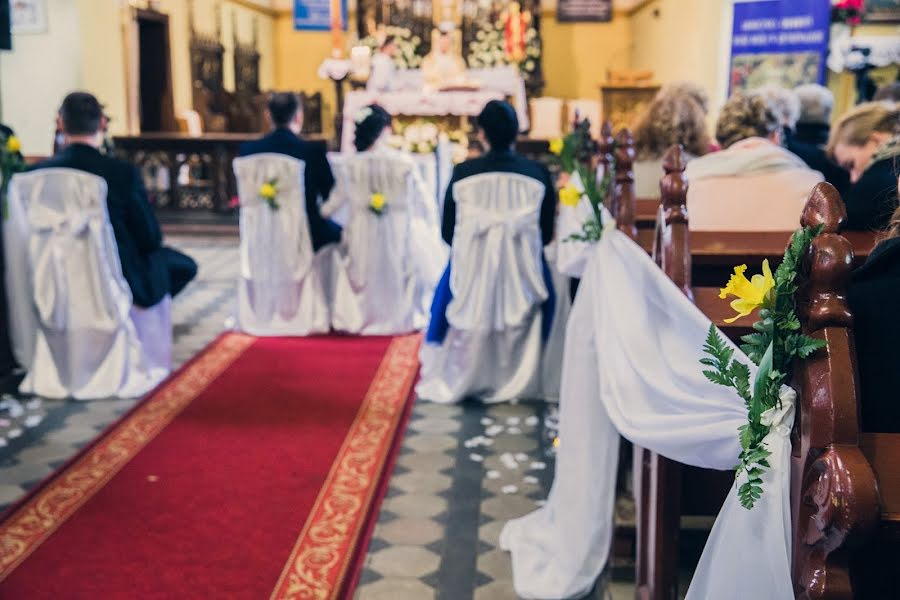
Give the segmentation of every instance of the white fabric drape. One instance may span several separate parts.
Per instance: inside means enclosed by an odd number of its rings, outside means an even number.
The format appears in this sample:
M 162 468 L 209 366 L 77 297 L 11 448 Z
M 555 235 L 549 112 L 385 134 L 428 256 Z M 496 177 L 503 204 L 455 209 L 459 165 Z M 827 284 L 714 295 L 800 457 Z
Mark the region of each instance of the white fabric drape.
M 379 145 L 376 149 L 345 157 L 334 163 L 337 183 L 328 202 L 322 208 L 322 214 L 327 216 L 344 211 L 346 220 L 340 246 L 333 254 L 332 325 L 334 329 L 356 334 L 381 335 L 407 332 L 425 327 L 434 289 L 447 263 L 449 250 L 441 238 L 434 193 L 428 190 L 414 161 L 405 154 Z M 383 214 L 379 215 L 370 210 L 371 196 L 376 193 L 383 194 L 387 204 Z
M 6 249 L 15 249 L 7 272 L 16 353 L 28 370 L 19 391 L 46 397 L 88 399 L 117 396 L 134 397 L 149 391 L 168 374 L 169 367 L 165 352 L 165 342 L 158 339 L 166 331 L 171 339 L 171 324 L 156 322 L 156 326 L 165 328 L 149 343 L 161 345 L 151 348 L 142 344 L 130 314 L 132 310 L 131 294 L 122 274 L 117 247 L 106 209 L 106 183 L 101 177 L 70 169 L 47 169 L 14 177 L 10 184 L 10 218 L 5 231 Z
M 545 187 L 535 179 L 516 174 L 492 172 L 466 178 L 453 185 L 457 219 L 451 253 L 450 288 L 453 296 L 446 313 L 450 328 L 441 345 L 426 343 L 421 350 L 422 376 L 416 391 L 424 399 L 439 402 L 456 402 L 471 394 L 489 402 L 540 396 L 541 321 L 541 305 L 549 297 L 542 271 L 542 251 L 539 213 Z
M 556 237 L 559 242 L 556 254 L 556 265 L 560 272 L 571 277 L 578 278 L 582 276 L 592 244 L 582 241 L 566 241 L 571 235 L 581 233 L 583 224 L 592 217 L 592 209 L 589 201 L 584 194 L 584 186 L 578 171 L 570 175 L 569 183 L 582 193 L 576 206 L 570 206 L 560 203 L 557 218 Z
M 304 182 L 305 163 L 283 154 L 264 153 L 235 159 L 233 163 L 241 205 L 240 216 L 240 272 L 238 284 L 238 324 L 243 331 L 260 336 L 305 335 L 328 332 L 330 317 L 327 295 L 329 248 L 314 255 L 306 210 Z M 262 184 L 276 180 L 278 209 L 272 209 L 259 193 Z
M 731 390 L 708 382 L 702 374 L 699 362 L 710 321 L 680 292 L 644 252 L 621 232 L 608 229 L 591 254 L 568 325 L 564 362 L 560 414 L 560 442 L 555 479 L 546 506 L 506 525 L 501 534 L 501 546 L 511 552 L 515 590 L 523 599 L 575 598 L 588 592 L 606 563 L 612 536 L 619 434 L 641 446 L 683 463 L 725 471 L 737 463 L 740 450 L 736 430 L 747 420 L 743 401 Z M 776 427 L 766 439 L 772 468 L 764 475 L 764 494 L 753 510 L 742 508 L 733 489 L 718 517 L 691 584 L 687 599 L 792 599 L 789 486 L 792 390 L 786 389 L 783 400 L 788 410 L 775 416 Z M 735 355 L 752 367 L 739 349 Z

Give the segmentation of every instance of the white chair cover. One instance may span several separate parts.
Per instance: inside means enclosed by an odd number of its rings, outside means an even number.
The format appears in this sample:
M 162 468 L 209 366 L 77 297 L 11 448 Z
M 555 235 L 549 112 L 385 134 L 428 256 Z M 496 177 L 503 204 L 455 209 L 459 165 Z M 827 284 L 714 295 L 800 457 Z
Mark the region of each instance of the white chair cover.
M 545 401 L 558 401 L 560 392 L 561 380 L 561 370 L 565 340 L 566 327 L 571 309 L 572 304 L 569 291 L 570 283 L 570 278 L 559 271 L 556 266 L 557 262 L 557 255 L 562 245 L 560 241 L 553 241 L 544 248 L 545 258 L 551 273 L 555 294 L 555 304 L 550 333 L 544 345 L 541 367 L 541 374 L 542 396 Z
M 112 397 L 136 397 L 148 392 L 169 374 L 171 347 L 171 323 L 168 317 L 168 301 L 140 312 L 146 320 L 154 321 L 154 336 L 144 345 L 132 320 L 133 309 L 130 291 L 122 274 L 115 238 L 106 211 L 106 182 L 100 177 L 72 169 L 48 169 L 15 176 L 10 183 L 10 219 L 6 232 L 7 248 L 17 244 L 26 251 L 14 251 L 7 273 L 7 286 L 11 285 L 11 313 L 17 358 L 29 369 L 19 391 L 51 398 L 90 399 Z
M 575 598 L 588 592 L 606 564 L 612 536 L 619 440 L 620 433 L 635 444 L 687 464 L 726 471 L 739 461 L 738 427 L 747 421 L 744 403 L 732 390 L 710 383 L 701 373 L 702 346 L 710 323 L 635 243 L 613 228 L 596 244 L 571 315 L 566 342 L 560 410 L 560 442 L 555 479 L 545 507 L 506 524 L 499 539 L 502 547 L 511 552 L 515 592 L 525 599 Z M 725 598 L 741 600 L 793 598 L 791 581 L 790 460 L 789 435 L 793 420 L 793 391 L 782 395 L 785 411 L 774 415 L 777 426 L 764 441 L 771 453 L 771 467 L 764 476 L 764 494 L 751 511 L 742 508 L 733 489 L 719 514 L 688 591 L 688 600 Z M 752 367 L 752 363 L 736 348 L 736 356 Z
M 531 128 L 529 132 L 529 137 L 540 139 L 556 138 L 562 136 L 562 126 L 563 100 L 559 98 L 549 97 L 532 98 L 529 102 L 531 110 Z
M 570 175 L 569 183 L 582 193 L 576 206 L 568 206 L 560 203 L 557 218 L 556 237 L 559 242 L 556 254 L 556 266 L 560 273 L 576 278 L 581 278 L 592 246 L 589 242 L 568 240 L 571 235 L 582 233 L 583 224 L 592 216 L 592 209 L 588 200 L 584 193 L 584 186 L 577 171 Z
M 344 212 L 347 218 L 340 246 L 333 255 L 332 326 L 335 330 L 364 335 L 383 335 L 407 332 L 425 327 L 434 289 L 447 263 L 449 251 L 440 234 L 434 192 L 427 188 L 416 163 L 408 155 L 379 145 L 377 149 L 345 157 L 335 163 L 337 184 L 330 199 L 322 208 L 323 215 Z M 383 193 L 388 206 L 382 215 L 374 214 L 369 207 L 372 193 Z
M 532 178 L 516 174 L 493 172 L 468 177 L 454 184 L 457 220 L 451 252 L 450 288 L 453 298 L 446 309 L 449 330 L 442 344 L 425 343 L 421 349 L 422 376 L 416 390 L 421 398 L 437 402 L 456 402 L 471 394 L 487 402 L 540 397 L 541 324 L 541 306 L 548 294 L 542 271 L 542 252 L 539 213 L 544 191 L 544 185 Z
M 282 154 L 264 153 L 235 159 L 233 163 L 241 206 L 240 215 L 240 271 L 238 283 L 238 326 L 242 331 L 259 336 L 302 336 L 329 331 L 330 315 L 327 295 L 329 248 L 314 255 L 306 211 L 304 181 L 304 162 Z M 276 179 L 278 209 L 273 210 L 259 194 L 260 186 Z

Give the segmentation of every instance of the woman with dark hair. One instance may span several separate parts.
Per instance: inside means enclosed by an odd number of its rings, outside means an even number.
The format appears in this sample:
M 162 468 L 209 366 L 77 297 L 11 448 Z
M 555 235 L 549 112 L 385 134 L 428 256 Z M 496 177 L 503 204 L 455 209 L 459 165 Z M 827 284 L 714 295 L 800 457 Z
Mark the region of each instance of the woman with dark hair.
M 446 193 L 442 229 L 444 240 L 451 245 L 451 260 L 435 292 L 430 325 L 420 355 L 423 374 L 416 391 L 422 399 L 450 404 L 472 396 L 488 403 L 557 395 L 541 378 L 544 343 L 548 338 L 555 307 L 555 295 L 551 276 L 542 249 L 553 237 L 557 195 L 547 167 L 516 154 L 513 148 L 519 129 L 515 110 L 506 102 L 490 101 L 478 116 L 479 135 L 490 149 L 485 155 L 456 165 Z
M 448 249 L 440 239 L 436 200 L 433 193 L 429 192 L 412 157 L 389 147 L 384 141 L 391 129 L 391 116 L 380 106 L 374 104 L 363 108 L 356 116 L 354 143 L 357 153 L 338 159 L 335 165 L 337 184 L 331 196 L 320 212 L 327 217 L 342 211 L 346 216 L 341 242 L 334 255 L 332 326 L 335 330 L 364 335 L 386 335 L 402 333 L 424 328 L 434 288 L 447 261 Z

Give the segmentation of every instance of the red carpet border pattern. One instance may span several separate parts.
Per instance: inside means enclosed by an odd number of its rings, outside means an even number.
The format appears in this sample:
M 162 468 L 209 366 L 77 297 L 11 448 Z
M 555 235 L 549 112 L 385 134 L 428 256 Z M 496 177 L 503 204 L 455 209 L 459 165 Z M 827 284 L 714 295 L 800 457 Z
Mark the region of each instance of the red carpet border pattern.
M 51 482 L 7 520 L 0 530 L 0 582 L 8 575 L 102 487 L 185 408 L 189 403 L 223 372 L 255 341 L 253 337 L 237 334 L 228 334 L 223 336 L 207 351 L 196 359 L 193 365 L 165 385 L 151 400 L 140 405 L 95 446 L 89 450 L 59 478 Z
M 271 600 L 318 599 L 333 599 L 339 594 L 351 558 L 366 521 L 374 494 L 418 370 L 418 350 L 421 339 L 419 335 L 394 338 L 387 350 L 357 415 L 347 435 L 271 596 Z

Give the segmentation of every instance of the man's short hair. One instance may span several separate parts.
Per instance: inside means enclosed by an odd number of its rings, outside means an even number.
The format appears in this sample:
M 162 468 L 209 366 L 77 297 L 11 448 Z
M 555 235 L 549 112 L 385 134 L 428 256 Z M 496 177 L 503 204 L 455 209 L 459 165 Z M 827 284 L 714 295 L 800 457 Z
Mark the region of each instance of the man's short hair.
M 801 108 L 798 122 L 802 124 L 830 124 L 834 101 L 834 97 L 831 91 L 827 88 L 818 84 L 804 84 L 793 89 L 799 99 Z
M 268 109 L 274 125 L 278 127 L 282 127 L 288 125 L 300 109 L 300 104 L 296 94 L 287 92 L 281 93 L 273 93 L 270 98 L 268 104 Z
M 519 128 L 516 112 L 510 104 L 504 101 L 496 100 L 491 100 L 486 105 L 477 118 L 477 124 L 483 131 L 492 149 L 497 150 L 504 150 L 509 148 L 516 139 Z
M 95 135 L 99 130 L 104 108 L 92 94 L 85 92 L 72 92 L 65 97 L 59 111 L 65 133 L 71 135 Z

